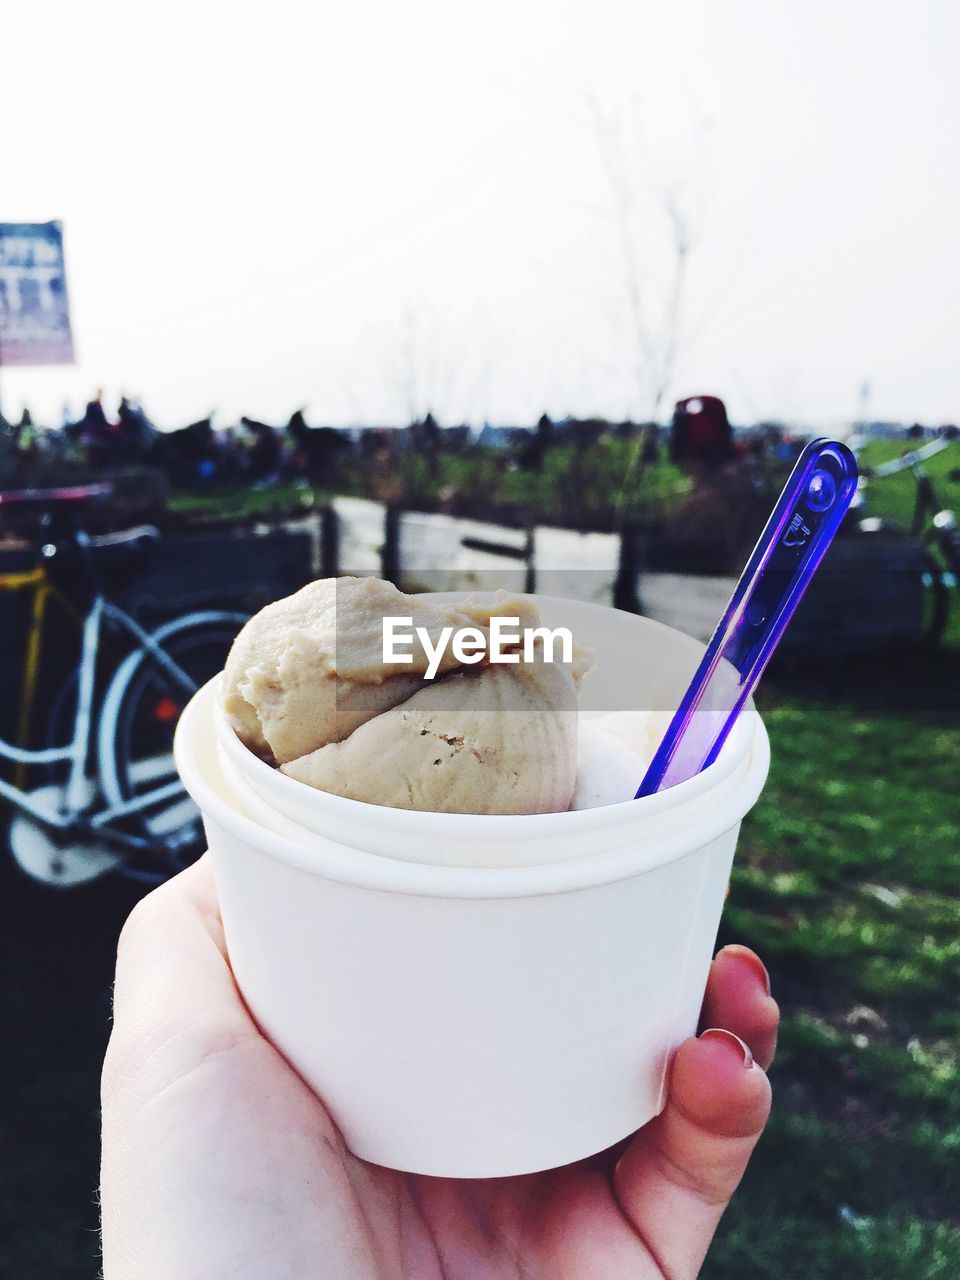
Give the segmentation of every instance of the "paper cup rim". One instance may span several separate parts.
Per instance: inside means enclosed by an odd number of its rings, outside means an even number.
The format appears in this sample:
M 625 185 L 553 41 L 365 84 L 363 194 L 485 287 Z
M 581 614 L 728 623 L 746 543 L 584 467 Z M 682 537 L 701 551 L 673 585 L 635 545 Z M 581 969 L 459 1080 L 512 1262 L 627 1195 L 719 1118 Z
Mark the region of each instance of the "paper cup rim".
M 642 802 L 644 815 L 652 817 L 706 794 L 735 772 L 748 752 L 752 720 L 757 718 L 752 699 L 747 703 L 716 761 L 691 779 L 639 801 L 633 799 L 597 807 L 558 813 L 511 815 L 495 814 L 443 814 L 426 811 L 393 808 L 307 788 L 310 801 L 304 800 L 305 784 L 262 761 L 241 742 L 215 697 L 212 711 L 217 744 L 237 771 L 267 805 L 289 817 L 291 809 L 303 813 L 306 804 L 316 807 L 319 825 L 299 819 L 294 820 L 304 831 L 317 835 L 327 834 L 325 818 L 346 826 L 359 819 L 368 830 L 388 840 L 395 834 L 431 841 L 450 832 L 450 820 L 470 821 L 473 837 L 493 841 L 515 837 L 520 822 L 525 838 L 542 840 L 561 835 L 568 836 L 584 831 L 634 824 L 636 805 Z M 613 611 L 639 630 L 677 638 L 702 650 L 703 646 L 685 634 L 645 616 Z M 536 592 L 532 597 L 540 607 L 554 606 L 564 610 L 611 613 L 610 607 Z M 463 599 L 463 591 L 416 593 L 437 601 Z M 494 593 L 477 591 L 478 598 Z
M 430 837 L 448 830 L 453 820 L 483 827 L 483 838 L 493 840 L 515 833 L 517 823 L 524 823 L 524 835 L 543 837 L 585 829 L 615 826 L 632 819 L 631 809 L 642 802 L 645 816 L 657 814 L 709 792 L 732 774 L 749 749 L 749 722 L 758 716 L 751 704 L 740 717 L 717 761 L 690 779 L 638 801 L 634 799 L 576 810 L 530 814 L 467 814 L 396 808 L 317 790 L 266 763 L 245 746 L 228 721 L 217 696 L 222 674 L 213 678 L 212 714 L 216 741 L 242 778 L 251 783 L 265 800 L 265 793 L 275 793 L 278 808 L 284 809 L 283 796 L 302 800 L 305 786 L 313 800 L 329 814 L 347 820 L 356 816 L 375 828 L 389 827 L 410 834 Z M 321 830 L 300 824 L 313 834 L 324 834 Z
M 768 736 L 758 713 L 752 713 L 753 729 L 739 766 L 708 789 L 717 793 L 717 804 L 688 825 L 642 840 L 644 820 L 660 807 L 681 805 L 693 797 L 685 791 L 718 766 L 712 766 L 697 778 L 652 797 L 597 808 L 538 815 L 460 815 L 401 810 L 333 797 L 365 820 L 373 810 L 384 825 L 397 818 L 427 819 L 439 834 L 446 828 L 454 838 L 459 824 L 484 824 L 484 836 L 494 839 L 517 834 L 517 824 L 524 824 L 524 834 L 534 835 L 532 824 L 558 824 L 567 833 L 617 827 L 615 847 L 579 858 L 519 867 L 458 867 L 406 861 L 363 851 L 353 851 L 327 837 L 305 830 L 303 842 L 275 833 L 231 805 L 213 786 L 197 756 L 197 737 L 207 716 L 213 749 L 212 716 L 216 705 L 217 676 L 195 693 L 183 712 L 175 734 L 174 755 L 184 785 L 204 815 L 240 841 L 301 870 L 339 882 L 390 892 L 419 896 L 465 898 L 526 897 L 568 892 L 612 883 L 651 871 L 711 842 L 738 823 L 757 800 L 767 776 L 770 757 Z M 255 761 L 273 775 L 275 771 L 261 761 Z M 541 836 L 550 832 L 550 826 L 537 832 Z M 215 748 L 208 763 L 214 765 Z

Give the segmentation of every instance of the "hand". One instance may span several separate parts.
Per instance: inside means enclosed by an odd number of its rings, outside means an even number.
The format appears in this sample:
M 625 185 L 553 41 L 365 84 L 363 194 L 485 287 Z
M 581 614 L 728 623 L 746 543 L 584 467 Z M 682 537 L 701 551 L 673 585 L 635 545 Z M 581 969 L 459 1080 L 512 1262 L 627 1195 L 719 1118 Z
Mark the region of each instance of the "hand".
M 743 947 L 728 947 L 713 961 L 704 1009 L 705 1032 L 682 1045 L 673 1063 L 669 1102 L 661 1115 L 610 1153 L 548 1173 L 496 1180 L 463 1181 L 406 1175 L 368 1164 L 350 1155 L 322 1103 L 254 1026 L 236 989 L 228 961 L 207 857 L 139 903 L 124 929 L 118 949 L 113 1032 L 104 1064 L 102 1190 L 104 1280 L 577 1280 L 676 1280 L 696 1276 L 723 1210 L 735 1189 L 768 1115 L 771 1094 L 765 1072 L 775 1048 L 778 1013 L 759 960 Z

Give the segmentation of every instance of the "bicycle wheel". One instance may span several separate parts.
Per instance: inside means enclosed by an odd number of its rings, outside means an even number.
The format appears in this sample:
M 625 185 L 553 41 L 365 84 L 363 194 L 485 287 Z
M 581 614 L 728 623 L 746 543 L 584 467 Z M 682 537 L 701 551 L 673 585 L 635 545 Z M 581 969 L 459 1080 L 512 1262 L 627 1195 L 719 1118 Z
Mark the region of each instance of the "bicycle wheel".
M 67 795 L 71 761 L 64 760 L 37 767 L 30 771 L 24 793 L 40 810 L 49 814 L 52 822 L 48 824 L 28 813 L 15 808 L 11 814 L 7 835 L 9 852 L 21 870 L 37 882 L 60 889 L 73 889 L 104 877 L 117 868 L 123 856 L 109 839 L 93 831 L 82 833 L 57 831 L 55 824 L 59 816 L 73 805 L 96 802 L 92 736 L 87 751 L 85 776 L 78 793 Z M 63 682 L 51 700 L 47 714 L 43 747 L 60 749 L 72 740 L 77 698 L 78 675 L 74 670 Z
M 49 815 L 51 821 L 47 823 L 28 812 L 13 807 L 7 832 L 7 846 L 13 860 L 25 874 L 38 883 L 58 889 L 75 889 L 106 877 L 117 868 L 123 856 L 107 838 L 94 831 L 84 833 L 57 831 L 57 819 L 76 804 L 88 804 L 96 801 L 91 741 L 87 751 L 85 775 L 78 792 L 68 793 L 68 780 L 72 766 L 70 761 L 63 760 L 30 769 L 23 793 L 41 812 Z M 42 747 L 62 748 L 72 740 L 76 710 L 78 677 L 74 670 L 63 682 L 50 701 Z
M 99 765 L 104 796 L 110 806 L 132 802 L 162 788 L 170 788 L 164 799 L 119 820 L 125 829 L 151 840 L 152 851 L 129 856 L 118 870 L 139 880 L 161 881 L 190 863 L 203 851 L 203 834 L 196 806 L 179 785 L 172 752 L 173 735 L 180 712 L 193 691 L 221 671 L 229 648 L 245 617 L 223 613 L 198 613 L 181 618 L 153 632 L 153 638 L 181 675 L 177 679 L 149 649 L 139 649 L 125 660 L 113 679 L 104 702 L 99 731 Z

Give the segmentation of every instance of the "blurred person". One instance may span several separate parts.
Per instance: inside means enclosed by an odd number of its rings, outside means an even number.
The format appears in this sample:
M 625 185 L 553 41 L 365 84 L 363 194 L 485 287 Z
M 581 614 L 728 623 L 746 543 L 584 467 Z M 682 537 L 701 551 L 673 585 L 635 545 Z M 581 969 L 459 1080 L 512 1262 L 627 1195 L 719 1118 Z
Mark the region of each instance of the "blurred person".
M 534 471 L 539 473 L 542 469 L 544 459 L 554 440 L 554 426 L 552 420 L 545 412 L 539 419 L 532 437 L 524 440 L 518 451 L 517 458 L 517 464 L 521 469 Z
M 444 444 L 441 430 L 432 413 L 428 411 L 422 420 L 411 424 L 408 436 L 391 442 L 402 447 L 409 442 L 416 454 L 426 460 L 428 477 L 431 484 L 435 483 L 439 475 L 440 457 Z
M 212 415 L 177 430 L 155 433 L 148 458 L 150 462 L 165 471 L 173 486 L 185 488 L 208 487 L 219 474 L 218 460 L 220 448 L 216 433 L 212 427 Z
M 81 423 L 84 430 L 93 437 L 106 435 L 109 431 L 110 425 L 102 401 L 103 391 L 98 389 L 94 397 L 87 403 Z
M 241 422 L 247 433 L 249 442 L 246 455 L 249 478 L 254 484 L 267 485 L 275 479 L 279 470 L 282 456 L 282 445 L 277 432 L 267 424 L 244 416 Z
M 28 460 L 36 456 L 39 450 L 38 432 L 33 420 L 29 408 L 24 407 L 20 420 L 16 425 L 15 430 L 16 449 L 21 459 Z
M 743 946 L 724 947 L 712 964 L 699 1037 L 683 1043 L 672 1062 L 669 1097 L 661 1115 L 608 1153 L 556 1170 L 506 1179 L 460 1180 L 409 1175 L 366 1163 L 351 1155 L 324 1104 L 260 1032 L 240 998 L 229 964 L 208 856 L 139 903 L 119 939 L 112 1034 L 104 1065 L 101 1188 L 104 1280 L 263 1277 L 273 1280 L 440 1280 L 515 1280 L 522 1275 L 547 1280 L 693 1280 L 769 1115 L 770 1089 L 765 1072 L 774 1055 L 779 1013 L 762 962 Z
M 336 483 L 341 462 L 349 456 L 353 447 L 347 431 L 329 427 L 310 427 L 306 422 L 303 410 L 297 410 L 291 415 L 286 428 L 287 443 L 292 452 L 291 466 L 295 475 L 304 476 L 312 484 L 333 487 Z
M 309 476 L 310 448 L 310 429 L 306 422 L 303 409 L 298 409 L 290 416 L 285 431 L 290 454 L 288 465 L 292 474 L 296 476 Z
M 83 448 L 87 463 L 92 466 L 104 466 L 110 459 L 112 436 L 111 426 L 102 403 L 103 391 L 98 389 L 94 397 L 87 404 L 83 416 L 75 426 L 78 439 Z
M 139 461 L 147 454 L 157 430 L 150 421 L 140 405 L 124 395 L 121 399 L 118 411 L 118 419 L 114 433 L 115 444 L 114 457 L 116 461 Z

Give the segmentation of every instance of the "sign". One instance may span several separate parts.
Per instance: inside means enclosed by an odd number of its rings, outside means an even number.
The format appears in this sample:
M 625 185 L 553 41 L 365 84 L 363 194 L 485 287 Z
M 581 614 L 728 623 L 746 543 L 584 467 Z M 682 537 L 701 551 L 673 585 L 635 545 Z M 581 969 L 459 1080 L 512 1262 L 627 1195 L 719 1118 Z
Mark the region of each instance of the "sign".
M 0 223 L 0 366 L 18 366 L 74 363 L 74 353 L 69 314 L 62 239 L 62 225 L 58 220 L 46 223 Z

